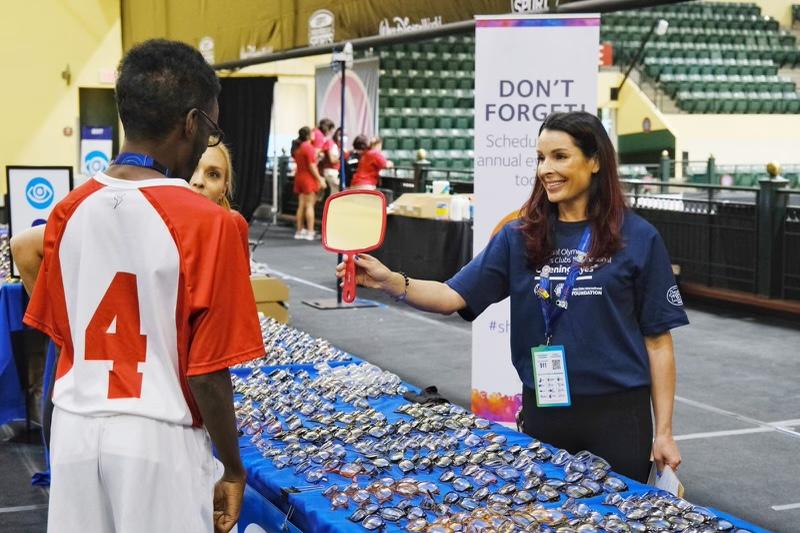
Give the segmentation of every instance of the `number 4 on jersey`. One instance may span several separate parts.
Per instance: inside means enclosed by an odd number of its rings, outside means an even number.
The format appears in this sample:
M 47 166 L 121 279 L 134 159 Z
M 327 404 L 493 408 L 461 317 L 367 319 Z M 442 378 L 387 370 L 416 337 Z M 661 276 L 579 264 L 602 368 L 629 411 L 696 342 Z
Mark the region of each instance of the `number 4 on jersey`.
M 139 303 L 136 277 L 133 273 L 117 272 L 87 327 L 85 335 L 85 359 L 95 361 L 111 360 L 114 364 L 109 372 L 108 399 L 141 398 L 142 375 L 138 370 L 138 364 L 146 360 L 146 336 L 141 334 Z

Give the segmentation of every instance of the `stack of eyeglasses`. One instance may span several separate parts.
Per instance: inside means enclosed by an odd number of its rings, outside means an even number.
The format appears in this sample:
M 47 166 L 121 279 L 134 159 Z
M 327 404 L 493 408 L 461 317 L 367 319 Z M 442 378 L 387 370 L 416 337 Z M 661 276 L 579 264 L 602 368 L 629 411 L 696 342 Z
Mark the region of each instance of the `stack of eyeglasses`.
M 0 225 L 0 280 L 7 280 L 11 275 L 11 267 L 10 248 L 8 230 L 8 226 L 4 225 Z
M 263 339 L 266 353 L 265 357 L 240 365 L 243 368 L 251 368 L 267 366 L 278 366 L 302 364 L 307 365 L 312 365 L 323 362 L 340 362 L 353 360 L 347 353 L 332 346 L 328 341 L 315 337 L 279 322 L 270 317 L 262 317 L 260 320 Z
M 245 379 L 232 375 L 233 391 L 241 396 L 235 403 L 239 428 L 243 433 L 259 436 L 265 434 L 288 443 L 296 439 L 313 442 L 326 440 L 327 432 L 325 428 L 335 421 L 354 416 L 343 412 L 336 413 L 336 418 L 325 419 L 335 410 L 333 402 L 339 401 L 362 411 L 369 408 L 368 398 L 373 399 L 401 394 L 406 390 L 396 375 L 382 371 L 373 365 L 365 363 L 332 368 L 324 364 L 318 366 L 315 378 L 306 370 L 278 369 L 266 374 L 260 369 L 254 369 Z M 352 421 L 343 423 L 352 430 Z M 299 416 L 307 417 L 305 426 Z M 368 423 L 375 424 L 374 420 L 368 417 Z M 310 431 L 316 431 L 312 439 Z
M 511 445 L 505 435 L 492 431 L 490 423 L 453 404 L 403 404 L 387 416 L 370 405 L 369 401 L 399 394 L 404 389 L 398 377 L 367 363 L 334 367 L 320 364 L 315 371 L 278 369 L 268 373 L 256 368 L 245 378 L 233 377 L 235 391 L 242 396 L 236 402 L 238 427 L 277 469 L 292 469 L 295 476 L 332 495 L 338 491 L 324 487 L 329 483 L 351 482 L 349 492 L 359 494 L 353 520 L 372 530 L 394 521 L 412 531 L 448 531 L 453 523 L 463 520 L 477 524 L 500 523 L 523 528 L 538 521 L 544 506 L 627 490 L 625 482 L 611 474 L 608 462 L 587 452 L 572 455 L 564 450 L 554 450 L 535 440 Z M 385 489 L 367 502 L 354 486 L 363 479 L 376 490 L 376 479 L 410 493 L 410 488 L 403 484 L 411 474 L 431 477 L 417 494 L 425 501 L 391 502 Z M 424 509 L 424 516 L 408 515 L 408 510 L 417 507 Z M 600 526 L 583 520 L 581 532 Z M 341 508 L 342 495 L 332 502 L 333 509 Z
M 473 494 L 463 491 L 442 492 L 439 485 L 431 481 L 408 477 L 399 479 L 385 477 L 363 485 L 356 480 L 348 485 L 331 485 L 324 490 L 323 495 L 330 500 L 332 510 L 346 510 L 349 514 L 348 519 L 363 526 L 367 530 L 381 529 L 392 523 L 409 531 L 417 532 L 498 531 L 510 532 L 549 531 L 590 533 L 604 531 L 624 531 L 624 524 L 621 518 L 613 514 L 602 515 L 596 512 L 583 512 L 582 508 L 573 512 L 572 507 L 559 509 L 548 508 L 525 491 L 507 489 L 491 494 L 485 487 Z
M 706 508 L 693 505 L 689 502 L 664 491 L 654 491 L 643 494 L 624 497 L 619 494 L 608 494 L 604 501 L 605 505 L 616 507 L 625 519 L 626 530 L 635 533 L 643 533 L 647 531 L 674 531 L 708 533 L 732 531 L 739 533 L 750 533 L 748 530 L 737 528 L 729 521 L 721 518 Z M 578 504 L 572 503 L 574 511 L 586 511 L 577 508 Z

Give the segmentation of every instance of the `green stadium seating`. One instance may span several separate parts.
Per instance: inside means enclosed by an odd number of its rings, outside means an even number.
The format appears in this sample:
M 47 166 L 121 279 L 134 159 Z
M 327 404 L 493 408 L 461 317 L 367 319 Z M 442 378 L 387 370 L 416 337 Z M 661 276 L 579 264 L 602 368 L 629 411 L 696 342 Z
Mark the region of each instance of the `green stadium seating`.
M 602 14 L 601 40 L 613 43 L 615 60 L 619 66 L 628 66 L 639 48 L 642 38 L 659 18 L 667 18 L 671 24 L 668 33 L 662 37 L 655 37 L 646 45 L 642 69 L 645 75 L 658 83 L 665 92 L 674 99 L 681 110 L 697 113 L 798 113 L 797 87 L 791 79 L 779 77 L 778 69 L 800 67 L 800 52 L 795 35 L 780 28 L 777 20 L 761 15 L 761 8 L 757 4 L 710 2 L 686 2 L 676 5 L 661 6 Z

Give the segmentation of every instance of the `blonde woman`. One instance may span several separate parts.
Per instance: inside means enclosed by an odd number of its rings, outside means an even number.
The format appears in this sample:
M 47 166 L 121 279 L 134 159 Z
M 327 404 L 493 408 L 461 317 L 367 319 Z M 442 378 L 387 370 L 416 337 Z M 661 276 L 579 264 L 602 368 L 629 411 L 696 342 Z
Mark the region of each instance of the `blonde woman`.
M 233 192 L 233 174 L 231 156 L 228 148 L 223 143 L 207 148 L 203 154 L 190 180 L 190 184 L 194 190 L 229 211 L 239 228 L 246 254 L 249 259 L 249 228 L 245 218 L 231 207 L 231 200 Z

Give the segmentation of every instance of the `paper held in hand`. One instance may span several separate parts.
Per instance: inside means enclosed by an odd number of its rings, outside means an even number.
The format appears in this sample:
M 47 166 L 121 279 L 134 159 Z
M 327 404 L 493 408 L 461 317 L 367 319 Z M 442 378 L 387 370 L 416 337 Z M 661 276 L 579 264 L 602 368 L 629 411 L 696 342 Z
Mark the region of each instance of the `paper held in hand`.
M 665 465 L 664 469 L 659 475 L 655 461 L 652 465 L 647 484 L 668 492 L 679 497 L 683 497 L 684 492 L 684 488 L 677 476 L 670 466 Z

